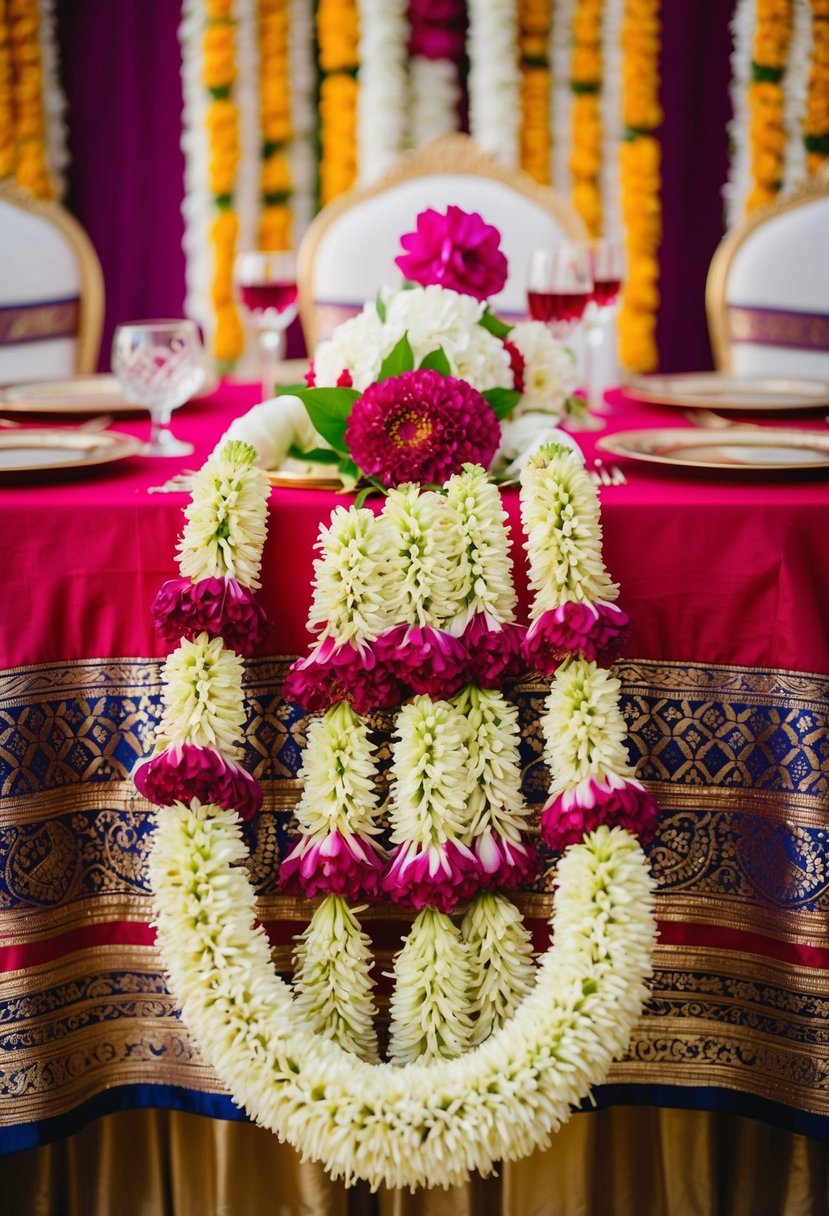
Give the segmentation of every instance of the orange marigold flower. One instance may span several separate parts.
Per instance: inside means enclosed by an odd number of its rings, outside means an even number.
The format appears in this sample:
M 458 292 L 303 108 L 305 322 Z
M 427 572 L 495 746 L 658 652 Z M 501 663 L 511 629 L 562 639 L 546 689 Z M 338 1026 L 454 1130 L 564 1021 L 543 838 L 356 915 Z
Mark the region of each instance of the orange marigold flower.
M 216 314 L 216 327 L 213 335 L 212 348 L 214 358 L 218 361 L 224 363 L 232 362 L 239 358 L 244 347 L 244 330 L 237 309 L 233 303 L 218 310 Z

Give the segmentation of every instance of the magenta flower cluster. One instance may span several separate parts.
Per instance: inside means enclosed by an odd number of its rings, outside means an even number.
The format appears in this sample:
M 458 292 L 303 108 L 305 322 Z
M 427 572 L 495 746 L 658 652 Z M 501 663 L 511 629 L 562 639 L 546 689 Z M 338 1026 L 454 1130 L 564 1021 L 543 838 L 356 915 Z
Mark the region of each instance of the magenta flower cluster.
M 406 252 L 395 259 L 396 264 L 406 279 L 424 286 L 435 285 L 484 301 L 500 292 L 506 283 L 508 271 L 507 259 L 500 249 L 500 234 L 497 228 L 486 223 L 478 213 L 466 213 L 459 207 L 449 205 L 445 214 L 429 208 L 418 215 L 415 232 L 404 235 L 400 243 Z
M 466 382 L 430 369 L 419 369 L 373 383 L 353 404 L 345 430 L 345 442 L 354 461 L 366 476 L 378 479 L 387 487 L 409 482 L 441 485 L 467 463 L 477 463 L 488 469 L 500 442 L 499 424 L 489 404 L 479 392 Z
M 261 808 L 263 797 L 261 788 L 255 778 L 240 765 L 226 758 L 212 748 L 198 746 L 184 742 L 174 744 L 138 765 L 133 775 L 135 786 L 141 794 L 156 805 L 169 806 L 178 801 L 189 804 L 193 798 L 237 812 L 242 819 L 252 818 Z
M 168 580 L 159 589 L 152 607 L 153 623 L 169 645 L 177 645 L 182 637 L 192 640 L 204 631 L 212 638 L 221 636 L 228 647 L 247 657 L 253 655 L 267 637 L 270 627 L 268 618 L 251 591 L 232 578 L 211 577 L 195 582 L 180 578 Z
M 592 831 L 602 824 L 621 827 L 638 837 L 645 843 L 652 839 L 658 822 L 659 810 L 657 802 L 641 783 L 635 780 L 621 779 L 614 782 L 589 778 L 573 790 L 567 791 L 550 800 L 542 811 L 540 826 L 541 838 L 553 851 L 561 851 L 569 845 L 580 841 L 585 833 Z

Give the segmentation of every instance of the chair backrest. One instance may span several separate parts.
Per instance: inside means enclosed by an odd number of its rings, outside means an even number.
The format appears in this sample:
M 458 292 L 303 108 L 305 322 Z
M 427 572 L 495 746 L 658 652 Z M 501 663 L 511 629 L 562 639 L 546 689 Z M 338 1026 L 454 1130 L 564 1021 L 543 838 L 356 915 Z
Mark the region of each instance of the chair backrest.
M 499 314 L 512 319 L 526 317 L 526 270 L 534 248 L 552 248 L 563 239 L 585 239 L 584 227 L 576 212 L 551 190 L 478 149 L 469 136 L 450 132 L 403 156 L 385 176 L 369 186 L 352 190 L 322 209 L 307 230 L 297 253 L 301 322 L 309 351 L 344 319 L 360 311 L 366 301 L 373 299 L 380 286 L 398 284 L 402 279 L 393 259 L 401 253 L 400 236 L 414 230 L 417 215 L 427 207 L 443 211 L 450 204 L 478 214 L 501 231 L 501 247 L 509 262 L 509 278 L 503 291 L 492 301 Z
M 0 182 L 0 383 L 32 379 L 54 379 L 96 370 L 103 322 L 104 292 L 100 264 L 89 238 L 74 218 L 58 202 L 38 200 L 9 180 Z
M 770 208 L 757 213 L 727 233 L 711 260 L 706 289 L 706 309 L 716 364 L 722 370 L 745 376 L 791 376 L 829 380 L 829 175 L 823 174 Z

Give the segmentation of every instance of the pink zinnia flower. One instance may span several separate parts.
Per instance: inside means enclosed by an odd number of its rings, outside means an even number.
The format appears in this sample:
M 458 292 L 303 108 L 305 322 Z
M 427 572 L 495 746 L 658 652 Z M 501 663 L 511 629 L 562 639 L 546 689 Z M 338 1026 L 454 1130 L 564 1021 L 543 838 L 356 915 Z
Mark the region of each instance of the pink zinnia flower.
M 452 840 L 421 848 L 412 841 L 399 845 L 392 855 L 392 864 L 382 884 L 383 888 L 397 904 L 419 910 L 428 905 L 450 914 L 457 904 L 470 898 L 481 884 L 477 860 L 470 849 L 458 841 Z
M 346 428 L 345 440 L 353 459 L 365 475 L 379 478 L 388 488 L 408 481 L 440 485 L 469 462 L 489 467 L 499 443 L 500 429 L 492 409 L 479 392 L 466 382 L 430 369 L 420 369 L 372 384 L 353 405 Z
M 540 865 L 540 860 L 535 849 L 523 840 L 518 844 L 488 829 L 473 840 L 473 851 L 479 865 L 481 886 L 490 889 L 495 888 L 514 890 L 524 885 L 535 877 Z
M 612 604 L 600 603 L 595 605 L 582 602 L 568 601 L 553 609 L 546 611 L 531 624 L 525 639 L 524 653 L 528 667 L 550 676 L 565 658 L 575 654 L 604 665 L 612 661 L 623 643 L 629 619 L 626 613 Z
M 657 802 L 641 783 L 634 779 L 608 776 L 603 779 L 588 778 L 572 789 L 553 798 L 544 808 L 541 815 L 540 828 L 542 838 L 551 849 L 559 851 L 571 844 L 579 842 L 584 834 L 603 824 L 619 826 L 636 835 L 645 843 L 651 839 L 658 823 L 659 809 Z
M 193 583 L 187 579 L 172 579 L 162 583 L 152 607 L 153 623 L 168 643 L 177 645 L 182 637 L 192 641 L 203 631 L 211 637 L 222 636 L 227 646 L 241 655 L 251 656 L 268 635 L 270 624 L 264 611 L 256 601 L 252 592 L 232 578 L 223 579 L 211 577 Z
M 497 623 L 482 612 L 471 617 L 462 636 L 462 640 L 468 654 L 467 681 L 475 680 L 483 688 L 500 688 L 502 683 L 515 681 L 527 670 L 522 648 L 526 631 L 525 627 L 511 622 Z
M 348 701 L 357 714 L 364 715 L 375 709 L 392 707 L 401 704 L 406 694 L 401 684 L 385 666 L 377 663 L 369 647 L 363 654 L 348 644 L 338 646 L 332 638 L 328 638 L 313 648 L 309 655 L 294 662 L 289 669 L 283 685 L 283 695 L 285 699 L 311 712 L 326 710 L 341 701 Z
M 461 640 L 443 631 L 430 626 L 422 627 L 400 625 L 379 636 L 373 646 L 378 663 L 415 693 L 428 695 L 437 700 L 450 697 L 467 682 L 468 654 Z
M 194 797 L 204 804 L 214 804 L 237 812 L 242 819 L 249 819 L 260 810 L 263 798 L 261 787 L 254 777 L 234 761 L 226 759 L 216 750 L 184 742 L 174 744 L 138 766 L 132 777 L 140 794 L 157 805 L 169 806 L 178 801 L 188 804 Z
M 353 901 L 363 898 L 376 899 L 379 894 L 386 856 L 380 846 L 358 834 L 335 831 L 323 837 L 302 836 L 281 864 L 279 882 L 283 890 L 310 898 L 318 895 L 337 894 Z
M 445 215 L 430 208 L 421 212 L 416 219 L 416 231 L 401 237 L 401 245 L 407 252 L 394 260 L 406 279 L 424 286 L 435 284 L 462 294 L 468 294 L 479 300 L 485 300 L 501 291 L 506 281 L 508 269 L 507 261 L 500 249 L 500 234 L 497 228 L 485 223 L 481 216 L 450 205 Z

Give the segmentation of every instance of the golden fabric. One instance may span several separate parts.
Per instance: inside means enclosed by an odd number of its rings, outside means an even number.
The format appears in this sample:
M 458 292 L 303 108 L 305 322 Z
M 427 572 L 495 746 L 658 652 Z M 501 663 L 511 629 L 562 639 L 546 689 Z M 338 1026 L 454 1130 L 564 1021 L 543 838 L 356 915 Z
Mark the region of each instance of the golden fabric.
M 473 1179 L 467 1186 L 446 1191 L 386 1192 L 372 1197 L 363 1186 L 350 1191 L 326 1178 L 319 1166 L 300 1162 L 293 1150 L 262 1129 L 175 1112 L 131 1111 L 107 1116 L 62 1142 L 10 1156 L 0 1163 L 0 1211 L 5 1216 L 824 1216 L 829 1208 L 829 1151 L 825 1145 L 749 1119 L 691 1111 L 620 1108 L 575 1116 L 557 1135 L 550 1150 L 504 1168 L 500 1179 Z

